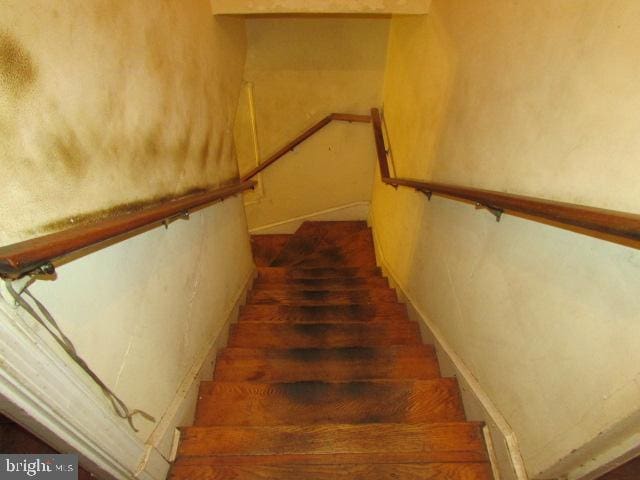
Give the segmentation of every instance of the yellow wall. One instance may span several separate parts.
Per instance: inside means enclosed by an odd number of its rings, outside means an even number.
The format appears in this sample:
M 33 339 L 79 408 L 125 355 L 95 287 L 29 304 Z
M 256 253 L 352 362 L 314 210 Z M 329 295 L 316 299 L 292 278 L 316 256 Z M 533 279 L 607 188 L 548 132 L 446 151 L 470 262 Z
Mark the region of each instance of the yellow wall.
M 640 5 L 637 1 L 515 2 L 504 0 L 435 0 L 429 16 L 392 18 L 383 103 L 398 175 L 549 198 L 639 213 L 640 157 L 640 91 L 636 86 L 640 67 Z M 414 298 L 476 377 L 517 434 L 528 471 L 535 478 L 555 478 L 573 471 L 606 449 L 628 440 L 638 424 L 640 391 L 640 254 L 636 250 L 506 215 L 499 224 L 485 211 L 475 211 L 471 206 L 436 197 L 429 203 L 423 195 L 376 184 L 372 204 L 373 220 L 386 263 L 407 293 Z
M 71 225 L 67 219 L 132 202 L 180 193 L 193 188 L 214 187 L 238 178 L 231 133 L 247 47 L 243 19 L 212 18 L 207 0 L 150 2 L 139 0 L 124 2 L 92 1 L 38 2 L 22 0 L 2 3 L 0 18 L 0 167 L 3 182 L 0 191 L 0 245 Z M 187 375 L 197 369 L 221 331 L 254 270 L 241 197 L 235 197 L 172 224 L 168 230 L 159 227 L 58 267 L 58 279 L 52 282 L 39 281 L 32 290 L 44 301 L 93 370 L 132 407 L 146 410 L 157 418 L 156 425 L 137 418 L 141 442 L 151 438 L 166 457 L 176 422 L 188 421 L 188 400 L 199 379 Z M 165 430 L 151 434 L 163 420 Z M 167 411 L 179 403 L 179 413 Z
M 248 47 L 245 80 L 253 84 L 260 155 L 263 159 L 290 141 L 301 132 L 332 112 L 367 114 L 370 108 L 381 102 L 389 19 L 359 18 L 342 18 L 276 17 L 272 18 L 251 18 L 247 20 Z M 262 174 L 264 196 L 258 203 L 246 205 L 249 228 L 256 228 L 331 208 L 370 200 L 375 155 L 370 124 L 332 123 Z

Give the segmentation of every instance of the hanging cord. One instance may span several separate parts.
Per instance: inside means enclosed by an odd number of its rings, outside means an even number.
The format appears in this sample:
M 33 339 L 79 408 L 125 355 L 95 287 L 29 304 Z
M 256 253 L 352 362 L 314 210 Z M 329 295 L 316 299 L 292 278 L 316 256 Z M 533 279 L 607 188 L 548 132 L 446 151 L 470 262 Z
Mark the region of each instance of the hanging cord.
M 138 432 L 133 423 L 133 415 L 139 415 L 152 422 L 155 422 L 155 418 L 144 411 L 136 409 L 132 411 L 126 405 L 91 369 L 83 359 L 78 354 L 72 342 L 62 331 L 53 317 L 43 304 L 31 294 L 27 287 L 31 281 L 24 287 L 20 293 L 15 291 L 10 281 L 5 281 L 7 289 L 17 304 L 33 317 L 41 326 L 45 328 L 54 339 L 60 345 L 76 364 L 80 366 L 92 379 L 100 388 L 105 396 L 109 400 L 114 411 L 119 417 L 127 420 L 131 428 L 136 432 Z M 21 296 L 25 293 L 35 304 L 39 310 L 40 314 Z M 47 320 L 45 321 L 42 316 Z

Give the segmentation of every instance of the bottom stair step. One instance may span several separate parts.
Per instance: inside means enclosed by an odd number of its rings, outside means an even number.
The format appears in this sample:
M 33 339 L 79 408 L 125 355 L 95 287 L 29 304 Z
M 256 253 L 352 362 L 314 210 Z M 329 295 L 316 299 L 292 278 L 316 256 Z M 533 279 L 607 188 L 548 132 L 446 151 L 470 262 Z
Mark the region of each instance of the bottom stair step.
M 491 469 L 487 463 L 433 463 L 431 464 L 360 464 L 338 465 L 241 465 L 203 466 L 175 466 L 168 479 L 175 480 L 355 480 L 492 480 Z
M 446 423 L 400 424 L 365 424 L 359 425 L 337 424 L 326 424 L 314 426 L 303 426 L 293 425 L 265 427 L 216 426 L 212 427 L 187 427 L 183 429 L 176 465 L 252 464 L 256 465 L 297 463 L 301 464 L 400 463 L 451 462 L 482 462 L 487 461 L 482 433 L 482 424 L 478 422 L 450 422 Z

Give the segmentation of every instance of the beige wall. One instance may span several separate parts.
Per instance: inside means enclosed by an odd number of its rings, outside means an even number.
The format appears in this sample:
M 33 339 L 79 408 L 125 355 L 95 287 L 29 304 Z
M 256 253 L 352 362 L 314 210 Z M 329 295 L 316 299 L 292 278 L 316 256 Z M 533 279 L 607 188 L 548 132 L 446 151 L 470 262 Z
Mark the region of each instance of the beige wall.
M 640 392 L 640 253 L 633 249 L 510 216 L 498 223 L 485 211 L 437 197 L 429 203 L 423 195 L 402 189 L 397 190 L 377 184 L 374 189 L 372 212 L 379 243 L 390 270 L 473 373 L 517 435 L 529 474 L 536 478 L 553 478 L 588 470 L 591 458 L 637 434 Z M 636 85 L 640 66 L 640 4 L 634 1 L 516 2 L 504 0 L 436 0 L 428 17 L 393 17 L 383 104 L 399 175 L 506 191 L 639 213 L 640 93 Z
M 3 173 L 0 194 L 0 245 L 64 227 L 84 215 L 93 218 L 97 211 L 182 193 L 193 188 L 214 187 L 237 179 L 237 165 L 233 154 L 231 133 L 247 47 L 243 19 L 212 18 L 207 0 L 148 2 L 141 0 L 127 2 L 91 1 L 39 2 L 22 0 L 2 3 L 0 19 L 0 169 Z M 175 422 L 185 421 L 186 403 L 199 379 L 188 377 L 205 357 L 226 323 L 253 270 L 242 199 L 237 197 L 193 214 L 190 220 L 172 223 L 168 230 L 156 228 L 59 267 L 57 281 L 39 281 L 32 289 L 51 311 L 88 363 L 131 407 L 146 410 L 157 418 L 156 425 L 137 418 L 141 442 L 151 438 L 167 457 Z M 166 431 L 151 433 L 162 420 Z
M 254 271 L 241 198 L 235 198 L 194 213 L 188 221 L 176 221 L 168 229 L 156 228 L 58 268 L 58 279 L 53 282 L 38 282 L 31 290 L 46 305 L 92 368 L 130 407 L 144 410 L 156 417 L 156 424 L 137 418 L 136 422 L 141 440 L 147 440 L 174 401 L 181 395 L 178 388 L 199 359 L 207 354 L 233 312 L 234 304 Z M 169 427 L 169 437 L 174 431 Z
M 248 47 L 245 80 L 253 84 L 260 157 L 265 158 L 328 114 L 334 112 L 365 114 L 381 100 L 389 19 L 357 18 L 342 18 L 277 17 L 273 18 L 252 18 L 247 20 Z M 331 208 L 370 200 L 375 153 L 370 124 L 332 123 L 262 174 L 263 197 L 259 202 L 247 205 L 248 224 L 252 229 Z

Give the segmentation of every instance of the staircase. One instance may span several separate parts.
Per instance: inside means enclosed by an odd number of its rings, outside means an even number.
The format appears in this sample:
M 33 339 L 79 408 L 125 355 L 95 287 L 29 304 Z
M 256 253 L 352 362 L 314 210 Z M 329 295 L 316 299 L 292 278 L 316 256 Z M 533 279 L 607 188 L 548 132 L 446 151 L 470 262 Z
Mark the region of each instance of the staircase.
M 433 346 L 422 344 L 417 323 L 412 322 L 376 266 L 371 233 L 364 222 L 307 222 L 293 235 L 256 236 L 252 241 L 259 275 L 238 322 L 232 328 L 228 344 L 218 357 L 213 380 L 201 384 L 194 427 L 184 428 L 178 456 L 170 474 L 171 479 L 257 480 L 262 479 L 305 480 L 356 479 L 366 480 L 399 479 L 423 480 L 430 479 L 488 480 L 492 478 L 479 423 L 466 421 L 456 380 L 441 377 Z

